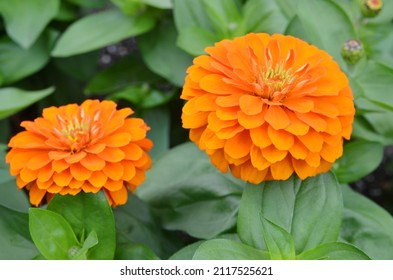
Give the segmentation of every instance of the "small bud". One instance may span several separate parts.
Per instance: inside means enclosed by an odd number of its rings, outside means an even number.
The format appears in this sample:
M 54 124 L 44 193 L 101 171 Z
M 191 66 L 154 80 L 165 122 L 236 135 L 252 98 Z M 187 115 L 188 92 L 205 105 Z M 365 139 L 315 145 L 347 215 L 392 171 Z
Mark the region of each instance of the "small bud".
M 355 64 L 363 57 L 364 53 L 364 49 L 363 45 L 360 41 L 353 39 L 351 39 L 346 41 L 343 45 L 341 49 L 341 54 L 344 59 L 347 63 L 351 65 Z
M 382 0 L 361 0 L 361 10 L 364 17 L 370 18 L 374 17 L 378 15 L 382 8 L 383 4 Z

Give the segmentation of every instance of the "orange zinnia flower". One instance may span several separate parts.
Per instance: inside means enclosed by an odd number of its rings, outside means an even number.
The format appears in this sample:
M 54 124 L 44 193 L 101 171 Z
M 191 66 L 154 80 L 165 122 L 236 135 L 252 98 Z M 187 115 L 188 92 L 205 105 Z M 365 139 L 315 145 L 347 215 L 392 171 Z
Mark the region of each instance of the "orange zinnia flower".
M 349 139 L 355 112 L 352 93 L 346 76 L 327 53 L 297 38 L 276 34 L 271 36 L 267 34 L 247 34 L 232 40 L 224 40 L 206 49 L 207 54 L 194 58 L 194 64 L 188 68 L 187 75 L 181 98 L 188 100 L 183 109 L 182 119 L 184 128 L 190 128 L 190 139 L 209 155 L 212 163 L 221 171 L 226 173 L 229 167 L 234 176 L 253 183 L 259 183 L 265 180 L 286 180 L 295 172 L 302 179 L 329 170 L 333 162 L 342 155 L 343 138 Z
M 149 128 L 141 118 L 126 118 L 134 112 L 128 108 L 116 110 L 116 104 L 111 101 L 87 100 L 80 105 L 72 104 L 60 107 L 52 107 L 44 109 L 43 116 L 31 121 L 25 121 L 20 124 L 27 130 L 16 134 L 9 142 L 11 149 L 5 158 L 10 165 L 10 173 L 15 176 L 18 187 L 28 189 L 31 204 L 38 206 L 46 194 L 49 200 L 56 193 L 63 195 L 69 194 L 74 195 L 81 191 L 95 193 L 103 189 L 107 196 L 110 204 L 114 206 L 124 204 L 128 197 L 127 187 L 133 191 L 145 178 L 145 170 L 151 166 L 151 160 L 146 152 L 152 148 L 152 142 L 146 138 L 146 133 Z

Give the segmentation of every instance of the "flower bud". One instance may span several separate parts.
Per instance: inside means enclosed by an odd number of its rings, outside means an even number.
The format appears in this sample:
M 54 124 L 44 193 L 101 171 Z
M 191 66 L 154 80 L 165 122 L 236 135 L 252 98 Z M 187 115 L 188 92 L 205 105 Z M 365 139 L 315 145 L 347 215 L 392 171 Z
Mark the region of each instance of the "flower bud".
M 362 13 L 364 17 L 370 18 L 374 17 L 378 15 L 382 8 L 383 4 L 382 0 L 361 0 L 361 4 L 360 5 Z
M 363 57 L 364 53 L 364 49 L 363 45 L 360 41 L 353 39 L 351 39 L 346 41 L 343 45 L 341 49 L 341 54 L 344 59 L 347 63 L 351 65 L 355 64 Z

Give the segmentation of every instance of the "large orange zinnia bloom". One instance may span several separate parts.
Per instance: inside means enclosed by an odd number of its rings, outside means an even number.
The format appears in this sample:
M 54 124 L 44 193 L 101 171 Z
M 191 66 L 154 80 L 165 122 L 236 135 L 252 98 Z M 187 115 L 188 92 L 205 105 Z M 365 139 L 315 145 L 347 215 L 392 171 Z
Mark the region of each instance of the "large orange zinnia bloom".
M 259 183 L 265 180 L 286 180 L 295 172 L 301 179 L 328 171 L 334 161 L 342 155 L 343 138 L 349 139 L 355 112 L 352 93 L 346 76 L 327 53 L 295 37 L 276 34 L 271 36 L 262 33 L 247 35 L 230 40 L 224 40 L 206 49 L 207 55 L 202 55 L 194 59 L 194 64 L 188 68 L 187 75 L 181 98 L 188 100 L 183 109 L 182 119 L 184 128 L 190 129 L 190 139 L 209 155 L 212 163 L 221 171 L 226 173 L 229 167 L 234 176 L 253 183 Z
M 152 142 L 146 138 L 146 133 L 149 128 L 141 118 L 126 118 L 134 112 L 128 108 L 116 110 L 116 104 L 110 101 L 87 100 L 80 105 L 72 104 L 60 107 L 52 107 L 44 109 L 43 116 L 31 121 L 25 121 L 20 124 L 27 130 L 17 134 L 10 140 L 9 145 L 11 149 L 6 156 L 6 160 L 10 165 L 10 173 L 15 176 L 18 187 L 28 189 L 31 204 L 38 206 L 46 194 L 49 199 L 56 193 L 64 195 L 68 194 L 75 195 L 81 191 L 95 193 L 103 189 L 107 196 L 110 204 L 114 206 L 123 204 L 127 201 L 128 195 L 127 187 L 133 191 L 145 179 L 145 170 L 151 166 L 151 160 L 146 152 L 152 148 Z

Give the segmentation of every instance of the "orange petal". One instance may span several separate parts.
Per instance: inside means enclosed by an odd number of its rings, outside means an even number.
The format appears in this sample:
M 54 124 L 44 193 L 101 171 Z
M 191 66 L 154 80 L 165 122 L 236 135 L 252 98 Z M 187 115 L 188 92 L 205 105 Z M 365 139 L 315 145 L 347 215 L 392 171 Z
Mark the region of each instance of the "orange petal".
M 216 74 L 212 74 L 204 77 L 200 80 L 200 88 L 208 92 L 221 95 L 226 95 L 243 93 L 245 92 L 241 90 L 228 84 L 223 81 L 223 76 Z
M 71 153 L 67 151 L 50 151 L 48 154 L 49 158 L 52 160 L 56 160 L 63 159 L 71 155 Z
M 302 136 L 298 136 L 298 139 L 303 143 L 306 148 L 312 152 L 320 152 L 324 143 L 322 135 L 318 133 L 313 130 L 310 130 L 307 134 Z
M 38 188 L 36 184 L 32 184 L 30 189 L 29 192 L 29 199 L 31 204 L 37 207 L 38 207 L 46 193 L 46 190 L 42 190 Z
M 271 173 L 272 177 L 276 180 L 286 180 L 291 176 L 294 171 L 294 168 L 293 168 L 291 159 L 288 155 L 287 157 L 283 159 L 284 160 L 272 164 L 270 168 Z
M 39 135 L 27 131 L 23 131 L 12 137 L 9 143 L 9 146 L 12 147 L 27 149 L 46 149 L 50 148 L 45 144 L 45 138 Z
M 240 175 L 242 179 L 250 182 L 254 184 L 257 184 L 263 181 L 268 171 L 268 169 L 262 170 L 261 171 L 255 168 L 254 167 L 251 163 L 247 163 L 241 166 L 241 173 Z
M 92 174 L 88 180 L 93 186 L 97 188 L 103 188 L 107 180 L 107 176 L 101 171 L 96 171 L 92 173 Z
M 38 171 L 35 170 L 31 170 L 27 168 L 23 168 L 20 173 L 20 177 L 24 182 L 29 183 L 37 179 Z
M 80 162 L 82 166 L 83 166 L 89 170 L 91 171 L 95 171 L 102 170 L 105 166 L 105 160 L 101 159 L 101 158 L 94 154 L 87 154 Z
M 82 186 L 82 190 L 87 193 L 96 193 L 101 190 L 99 189 L 101 188 L 97 188 L 95 187 L 87 181 L 86 180 Z
M 295 171 L 299 178 L 303 180 L 308 177 L 316 175 L 316 168 L 314 167 L 310 167 L 305 161 L 301 160 L 292 159 L 292 163 Z
M 223 173 L 225 173 L 229 170 L 228 169 L 229 166 L 227 161 L 225 158 L 224 154 L 223 149 L 222 149 L 215 151 L 213 154 L 209 155 L 211 161 L 214 166 Z
M 137 186 L 141 184 L 145 179 L 145 172 L 142 170 L 137 168 L 135 176 L 129 181 L 127 182 L 132 186 Z
M 205 112 L 199 112 L 188 116 L 183 114 L 182 117 L 183 128 L 197 128 L 203 126 L 205 126 L 207 123 L 208 118 L 209 114 Z
M 240 110 L 241 108 L 242 112 L 248 115 L 255 115 L 261 113 L 263 107 L 263 103 L 260 97 L 255 96 L 251 95 L 242 95 L 239 100 Z
M 62 187 L 67 186 L 68 186 L 71 181 L 72 177 L 72 176 L 69 170 L 67 170 L 69 169 L 65 170 L 60 173 L 55 172 L 53 175 L 53 180 L 56 184 L 57 185 Z
M 43 153 L 38 154 L 30 159 L 27 164 L 28 169 L 37 170 L 43 167 L 48 164 L 51 160 L 46 152 L 41 152 Z
M 289 109 L 296 112 L 302 113 L 306 113 L 311 111 L 314 107 L 314 101 L 304 98 L 288 98 L 284 100 L 283 105 Z
M 264 148 L 272 144 L 272 142 L 268 135 L 268 125 L 265 125 L 260 127 L 251 129 L 250 131 L 250 135 L 253 143 L 257 146 L 261 148 Z
M 254 145 L 253 144 L 250 152 L 251 162 L 254 167 L 261 171 L 266 169 L 270 166 L 270 162 L 265 159 L 260 148 Z
M 343 145 L 331 146 L 325 143 L 320 153 L 323 159 L 327 161 L 328 162 L 332 163 L 340 157 L 342 156 L 343 150 Z
M 286 151 L 281 151 L 276 148 L 272 145 L 261 150 L 263 155 L 265 159 L 269 161 L 270 163 L 274 163 L 280 161 L 284 159 L 288 152 Z
M 232 157 L 236 159 L 241 158 L 249 154 L 252 142 L 248 131 L 244 131 L 227 140 L 225 144 L 224 149 L 225 153 Z
M 287 114 L 290 120 L 290 122 L 289 126 L 286 127 L 285 130 L 295 135 L 305 135 L 309 130 L 309 125 L 306 124 L 297 118 L 295 114 L 291 112 L 287 112 Z
M 128 160 L 137 160 L 142 157 L 143 153 L 143 151 L 139 146 L 134 143 L 129 143 L 128 145 L 121 148 L 125 155 L 125 159 Z
M 284 130 L 276 130 L 270 126 L 268 128 L 268 134 L 274 146 L 279 150 L 288 150 L 293 146 L 294 142 L 294 136 Z
M 79 181 L 75 179 L 72 179 L 70 183 L 69 184 L 69 188 L 72 189 L 80 189 L 85 182 L 83 179 L 83 181 Z
M 124 173 L 124 169 L 122 164 L 120 163 L 115 163 L 107 162 L 103 170 L 103 173 L 111 179 L 114 180 L 120 180 L 122 177 Z
M 289 150 L 289 151 L 293 158 L 298 159 L 305 159 L 307 156 L 309 152 L 309 150 L 304 146 L 300 140 L 296 140 L 296 138 L 293 145 Z
M 108 179 L 106 183 L 105 184 L 105 188 L 108 190 L 113 191 L 117 191 L 124 187 L 124 181 L 122 180 L 114 180 Z
M 325 120 L 317 114 L 311 112 L 303 114 L 304 113 L 295 113 L 298 118 L 306 124 L 313 128 L 314 128 L 314 130 L 319 132 L 324 131 L 326 130 L 327 126 L 327 124 Z
M 125 154 L 121 149 L 117 148 L 111 148 L 107 147 L 105 150 L 98 154 L 99 157 L 104 160 L 110 162 L 118 162 L 124 159 L 125 158 Z
M 264 118 L 265 112 L 260 113 L 255 115 L 248 115 L 243 112 L 244 111 L 239 111 L 238 114 L 238 118 L 239 124 L 243 126 L 244 128 L 249 129 L 255 128 L 260 126 L 265 122 Z
M 305 159 L 305 160 L 310 167 L 317 167 L 321 164 L 320 163 L 321 158 L 319 153 L 316 153 L 310 152 Z
M 112 134 L 108 136 L 103 139 L 103 143 L 104 141 L 108 147 L 121 147 L 127 145 L 131 140 L 131 136 L 130 134 L 125 132 L 120 132 L 122 133 L 118 133 Z
M 130 180 L 134 177 L 136 173 L 136 169 L 134 165 L 131 161 L 124 161 L 122 162 L 123 168 L 124 170 L 123 175 L 121 179 L 125 181 L 129 181 Z
M 70 164 L 74 163 L 79 162 L 84 158 L 85 158 L 86 154 L 84 151 L 82 151 L 72 154 L 65 158 L 65 161 Z
M 86 152 L 94 154 L 98 154 L 102 152 L 106 147 L 106 144 L 104 143 L 95 143 L 97 144 L 89 145 L 85 150 Z
M 240 98 L 243 96 L 237 93 L 231 95 L 221 96 L 217 97 L 216 101 L 217 102 L 215 103 L 221 107 L 227 108 L 225 107 L 233 107 L 238 106 L 240 102 Z
M 108 192 L 111 197 L 113 201 L 113 206 L 122 205 L 126 203 L 128 198 L 128 192 L 126 188 L 126 187 L 123 186 L 120 190 L 116 191 L 108 191 Z
M 54 172 L 54 171 L 52 167 L 53 162 L 52 164 L 49 164 L 39 170 L 37 177 L 38 180 L 41 181 L 45 181 L 49 180 Z
M 273 128 L 277 130 L 280 129 L 284 129 L 290 125 L 290 120 L 287 114 L 284 109 L 280 106 L 273 105 L 269 107 L 265 116 L 265 121 L 267 121 Z
M 77 163 L 70 166 L 70 170 L 71 174 L 75 179 L 79 181 L 83 181 L 89 179 L 92 173 L 93 172 L 89 170 L 82 166 L 81 164 Z
M 71 165 L 69 164 L 63 159 L 60 160 L 56 160 L 52 161 L 52 166 L 53 170 L 59 173 L 66 169 Z

